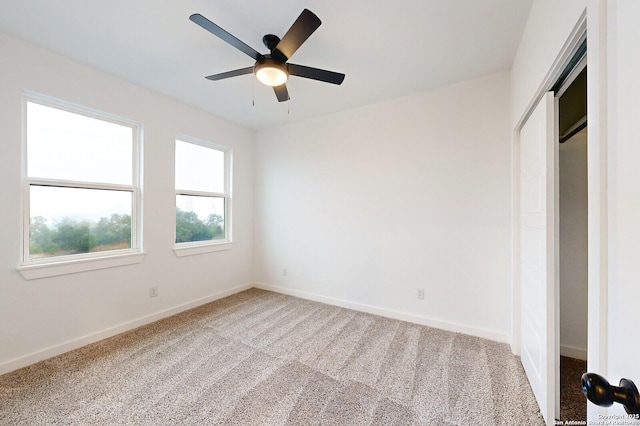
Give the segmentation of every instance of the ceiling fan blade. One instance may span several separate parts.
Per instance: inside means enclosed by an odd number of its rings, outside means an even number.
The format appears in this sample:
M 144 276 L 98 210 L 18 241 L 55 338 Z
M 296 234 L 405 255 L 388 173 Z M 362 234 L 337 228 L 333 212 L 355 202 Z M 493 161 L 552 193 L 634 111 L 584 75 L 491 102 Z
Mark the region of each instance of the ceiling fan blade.
M 283 84 L 279 86 L 274 86 L 273 89 L 279 102 L 282 102 L 287 101 L 290 99 L 286 85 L 287 84 Z
M 345 77 L 345 74 L 335 72 L 316 68 L 308 67 L 300 65 L 292 64 L 287 64 L 288 70 L 290 75 L 302 77 L 339 85 L 342 83 Z
M 264 59 L 264 56 L 251 47 L 246 44 L 200 14 L 193 14 L 188 18 L 193 22 L 214 35 L 225 41 L 229 44 L 235 47 L 257 61 Z
M 296 20 L 274 49 L 271 54 L 273 58 L 281 62 L 286 62 L 321 24 L 321 20 L 312 12 L 305 8 Z
M 253 67 L 248 67 L 231 71 L 226 72 L 207 76 L 204 78 L 214 81 L 220 80 L 232 77 L 253 73 L 255 67 L 251 66 Z

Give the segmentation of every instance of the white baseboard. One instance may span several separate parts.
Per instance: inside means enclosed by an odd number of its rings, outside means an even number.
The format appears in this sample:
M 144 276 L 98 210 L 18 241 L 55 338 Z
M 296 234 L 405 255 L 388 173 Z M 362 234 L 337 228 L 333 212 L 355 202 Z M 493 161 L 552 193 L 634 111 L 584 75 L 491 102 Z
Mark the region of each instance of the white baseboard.
M 459 333 L 470 335 L 504 343 L 509 343 L 509 337 L 507 333 L 502 333 L 475 327 L 472 327 L 452 322 L 444 321 L 393 310 L 377 307 L 307 292 L 280 287 L 262 283 L 256 283 L 253 285 L 257 288 L 319 302 L 381 316 L 436 328 Z
M 563 356 L 569 357 L 582 360 L 587 360 L 587 350 L 582 348 L 578 348 L 570 346 L 564 345 L 560 345 L 560 354 Z
M 246 284 L 213 294 L 209 296 L 189 302 L 131 321 L 94 333 L 39 351 L 5 362 L 0 364 L 0 375 L 10 372 L 84 346 L 116 335 L 159 320 L 202 305 L 237 293 L 254 287 L 254 284 Z

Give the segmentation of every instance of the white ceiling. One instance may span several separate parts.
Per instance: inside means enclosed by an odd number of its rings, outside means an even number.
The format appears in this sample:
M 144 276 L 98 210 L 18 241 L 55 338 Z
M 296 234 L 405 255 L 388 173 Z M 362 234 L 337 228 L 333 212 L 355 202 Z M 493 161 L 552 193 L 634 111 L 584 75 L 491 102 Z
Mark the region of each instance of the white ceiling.
M 165 94 L 253 129 L 260 129 L 430 89 L 504 70 L 510 69 L 533 0 L 251 0 L 107 0 L 5 0 L 0 3 L 0 29 L 125 79 Z M 203 78 L 207 75 L 254 65 L 252 59 L 191 22 L 188 18 L 192 13 L 200 13 L 260 52 L 268 53 L 262 42 L 262 36 L 270 32 L 282 37 L 304 8 L 311 9 L 322 21 L 322 25 L 291 58 L 290 62 L 345 73 L 345 82 L 340 86 L 294 77 L 288 83 L 291 102 L 278 103 L 272 89 L 255 82 L 252 74 L 215 82 Z

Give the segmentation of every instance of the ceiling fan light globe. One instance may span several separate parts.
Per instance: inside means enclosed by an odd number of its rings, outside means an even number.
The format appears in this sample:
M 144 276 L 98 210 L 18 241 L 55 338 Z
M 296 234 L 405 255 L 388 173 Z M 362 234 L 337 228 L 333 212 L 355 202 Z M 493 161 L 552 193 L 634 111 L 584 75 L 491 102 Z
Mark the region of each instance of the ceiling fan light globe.
M 288 77 L 287 73 L 283 69 L 276 67 L 267 65 L 257 68 L 255 73 L 258 80 L 265 85 L 272 87 L 281 85 L 287 82 Z

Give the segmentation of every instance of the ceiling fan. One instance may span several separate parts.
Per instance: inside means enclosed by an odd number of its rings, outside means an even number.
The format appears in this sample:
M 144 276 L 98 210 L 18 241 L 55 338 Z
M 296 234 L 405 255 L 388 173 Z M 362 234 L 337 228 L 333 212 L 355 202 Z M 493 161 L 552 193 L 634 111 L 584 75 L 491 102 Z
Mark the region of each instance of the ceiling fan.
M 268 34 L 263 37 L 263 43 L 271 52 L 263 55 L 200 14 L 192 14 L 189 19 L 201 27 L 248 55 L 256 61 L 253 66 L 208 76 L 205 78 L 215 81 L 237 76 L 254 73 L 259 81 L 268 86 L 272 86 L 279 103 L 290 99 L 286 85 L 289 76 L 297 76 L 339 85 L 343 82 L 346 74 L 315 68 L 293 64 L 287 62 L 298 49 L 321 24 L 320 18 L 305 8 L 281 40 L 277 35 Z

